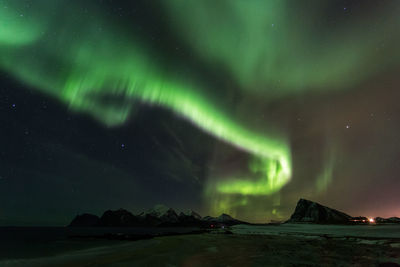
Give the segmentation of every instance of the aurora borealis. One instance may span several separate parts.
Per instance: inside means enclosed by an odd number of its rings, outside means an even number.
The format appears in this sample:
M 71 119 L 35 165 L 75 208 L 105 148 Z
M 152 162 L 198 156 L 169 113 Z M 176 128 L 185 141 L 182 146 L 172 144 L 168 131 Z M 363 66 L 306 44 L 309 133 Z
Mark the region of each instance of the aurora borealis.
M 73 191 L 64 192 L 65 198 L 57 202 L 69 212 L 76 212 L 77 207 L 66 205 L 80 191 L 80 201 L 91 203 L 80 208 L 86 210 L 128 206 L 134 210 L 160 203 L 179 208 L 192 206 L 206 214 L 216 215 L 223 212 L 248 220 L 259 221 L 285 218 L 290 211 L 288 207 L 300 197 L 314 197 L 357 212 L 357 208 L 372 212 L 380 208 L 359 207 L 364 200 L 364 194 L 377 194 L 376 190 L 397 182 L 396 178 L 381 178 L 382 187 L 371 187 L 380 172 L 392 177 L 396 167 L 384 167 L 386 163 L 379 155 L 395 159 L 397 142 L 391 148 L 384 145 L 396 131 L 397 107 L 394 103 L 400 57 L 398 50 L 400 20 L 397 16 L 400 6 L 396 1 L 307 1 L 303 3 L 288 1 L 189 1 L 94 1 L 4 1 L 0 2 L 0 70 L 4 73 L 2 93 L 5 125 L 15 125 L 3 134 L 12 139 L 20 128 L 37 127 L 39 121 L 48 120 L 24 148 L 24 161 L 12 156 L 14 149 L 4 143 L 0 189 L 10 192 L 3 194 L 3 202 L 15 197 L 10 194 L 31 176 L 62 183 Z M 15 112 L 28 112 L 30 104 L 23 108 L 9 95 L 11 91 L 22 100 L 24 92 L 33 95 L 29 103 L 50 101 L 57 112 L 45 115 L 46 111 L 41 109 L 40 116 L 28 122 Z M 3 215 L 32 200 L 38 191 L 44 191 L 38 199 L 38 203 L 46 199 L 47 185 L 38 183 L 25 192 L 21 200 L 4 208 Z M 58 130 L 51 128 L 55 120 L 72 116 L 77 120 L 71 127 L 69 138 L 58 138 L 67 127 L 57 122 Z M 89 183 L 92 188 L 104 193 L 104 187 L 114 202 L 100 205 L 97 197 L 85 195 Z M 33 166 L 28 159 L 50 151 L 60 170 L 51 168 L 52 163 L 35 159 Z M 350 193 L 340 201 L 335 198 L 347 190 L 359 190 L 359 195 Z M 36 133 L 25 129 L 19 140 L 26 140 Z M 14 211 L 3 222 L 16 220 L 22 216 Z M 69 174 L 61 171 L 66 168 L 63 164 L 75 165 Z M 380 132 L 373 127 L 394 123 Z M 43 130 L 50 140 L 39 138 Z M 129 197 L 129 188 L 138 195 Z M 346 207 L 345 200 L 356 204 Z M 372 146 L 372 152 L 363 151 Z

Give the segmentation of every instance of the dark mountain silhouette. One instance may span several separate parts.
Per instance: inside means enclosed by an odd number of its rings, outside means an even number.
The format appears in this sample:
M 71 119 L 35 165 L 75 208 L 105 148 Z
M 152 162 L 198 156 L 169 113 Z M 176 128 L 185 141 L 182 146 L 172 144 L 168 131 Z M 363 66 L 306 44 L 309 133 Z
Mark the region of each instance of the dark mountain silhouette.
M 135 215 L 124 209 L 106 211 L 100 218 L 96 215 L 86 214 L 79 215 L 75 217 L 69 226 L 82 227 L 90 226 L 111 227 L 128 227 L 143 226 L 147 227 L 160 226 L 181 226 L 204 227 L 226 226 L 247 223 L 233 218 L 230 215 L 222 214 L 218 217 L 213 217 L 207 216 L 203 218 L 193 210 L 189 210 L 184 212 L 180 212 L 179 215 L 174 210 L 163 205 L 156 205 L 155 207 L 145 212 Z
M 202 218 L 199 214 L 192 210 L 188 210 L 184 212 L 177 213 L 174 209 L 161 205 L 156 205 L 155 207 L 145 212 L 135 215 L 124 209 L 106 211 L 100 218 L 96 215 L 88 214 L 77 215 L 68 226 L 75 227 L 89 227 L 93 226 L 110 227 L 129 227 L 142 226 L 146 227 L 179 226 L 204 227 L 209 227 L 230 226 L 238 224 L 250 224 L 236 219 L 227 214 L 222 214 L 217 217 L 206 216 Z M 297 204 L 294 212 L 286 223 L 307 223 L 330 224 L 361 224 L 376 223 L 380 224 L 387 223 L 400 223 L 400 218 L 396 217 L 386 218 L 376 217 L 374 221 L 362 216 L 354 217 L 347 214 L 312 201 L 304 199 L 300 199 Z
M 182 226 L 198 226 L 201 221 L 202 217 L 197 213 L 192 210 L 187 210 L 189 211 L 181 212 L 179 215 L 179 221 Z
M 244 224 L 248 224 L 249 223 L 245 222 L 235 219 L 229 215 L 224 213 L 217 217 L 215 217 L 207 216 L 202 219 L 205 222 L 211 223 L 217 225 L 221 224 L 228 225 Z
M 77 226 L 84 227 L 88 227 L 95 226 L 99 225 L 100 218 L 98 216 L 90 214 L 84 213 L 86 214 L 78 215 L 73 219 L 69 225 L 69 226 L 73 227 Z
M 292 223 L 309 223 L 332 224 L 337 224 L 350 223 L 353 218 L 349 215 L 344 213 L 309 200 L 304 199 L 300 199 L 298 202 L 294 212 L 290 218 L 287 222 Z
M 161 225 L 166 225 L 164 226 L 177 224 L 180 222 L 177 213 L 171 208 L 169 208 L 163 205 L 156 205 L 155 207 L 149 210 L 138 215 L 142 221 L 146 225 L 150 225 L 154 226 Z
M 108 227 L 112 226 L 115 227 L 123 227 L 140 225 L 141 222 L 138 217 L 134 215 L 128 211 L 124 209 L 120 209 L 114 211 L 110 210 L 106 211 L 101 217 L 99 222 L 99 226 L 103 226 Z

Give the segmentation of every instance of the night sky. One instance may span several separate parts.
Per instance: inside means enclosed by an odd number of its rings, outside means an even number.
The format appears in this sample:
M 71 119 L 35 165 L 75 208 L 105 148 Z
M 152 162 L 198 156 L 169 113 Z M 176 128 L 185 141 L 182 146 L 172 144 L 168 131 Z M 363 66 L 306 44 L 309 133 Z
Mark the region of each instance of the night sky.
M 0 0 L 0 225 L 66 225 L 76 214 L 86 212 L 100 215 L 107 209 L 125 208 L 136 213 L 160 203 L 178 210 L 191 208 L 203 215 L 216 216 L 224 212 L 239 219 L 255 222 L 288 219 L 299 198 L 307 198 L 357 216 L 400 216 L 400 91 L 400 16 L 400 2 L 395 0 L 322 1 L 318 0 L 293 1 L 195 0 L 126 1 L 108 0 L 73 1 L 67 0 Z

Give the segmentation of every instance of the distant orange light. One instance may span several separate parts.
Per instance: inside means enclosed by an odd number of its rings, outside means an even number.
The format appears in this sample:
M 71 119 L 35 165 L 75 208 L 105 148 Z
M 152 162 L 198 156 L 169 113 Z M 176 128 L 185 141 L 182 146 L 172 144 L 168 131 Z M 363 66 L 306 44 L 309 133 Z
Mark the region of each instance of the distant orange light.
M 376 221 L 372 218 L 370 218 L 369 221 L 370 223 L 374 223 Z

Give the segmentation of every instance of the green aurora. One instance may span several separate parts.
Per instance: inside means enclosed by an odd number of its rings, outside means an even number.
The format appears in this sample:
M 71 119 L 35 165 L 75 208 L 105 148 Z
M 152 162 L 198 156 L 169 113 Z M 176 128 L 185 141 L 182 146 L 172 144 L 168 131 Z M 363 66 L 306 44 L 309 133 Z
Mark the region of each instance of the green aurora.
M 229 107 L 225 107 L 221 100 L 209 93 L 209 89 L 193 75 L 184 76 L 180 74 L 182 66 L 176 67 L 139 36 L 135 36 L 110 21 L 104 13 L 94 5 L 90 7 L 90 20 L 83 11 L 67 1 L 35 1 L 35 7 L 25 10 L 25 1 L 4 1 L 0 2 L 1 27 L 0 32 L 0 66 L 2 70 L 11 74 L 22 83 L 58 99 L 74 111 L 88 114 L 110 127 L 125 124 L 139 102 L 165 107 L 188 120 L 204 131 L 251 155 L 248 164 L 247 175 L 240 175 L 213 180 L 209 179 L 204 191 L 205 197 L 213 212 L 233 212 L 237 206 L 248 205 L 248 197 L 275 195 L 292 179 L 291 151 L 288 136 L 274 125 L 267 125 L 269 131 L 260 131 L 233 115 Z M 208 1 L 161 1 L 171 21 L 170 28 L 175 30 L 186 45 L 208 64 L 222 66 L 236 79 L 240 89 L 245 93 L 260 95 L 267 103 L 277 97 L 298 94 L 303 91 L 317 91 L 328 83 L 333 90 L 344 89 L 374 72 L 376 66 L 367 63 L 377 59 L 368 56 L 369 52 L 380 40 L 371 40 L 369 32 L 356 23 L 351 28 L 324 36 L 322 40 L 311 45 L 309 40 L 314 32 L 313 21 L 291 16 L 289 3 L 285 1 L 254 1 L 250 3 L 239 1 L 222 1 L 217 6 Z M 382 27 L 389 32 L 399 24 L 399 19 L 389 19 Z M 362 65 L 368 65 L 362 73 L 358 72 Z M 330 174 L 334 164 L 328 164 Z

